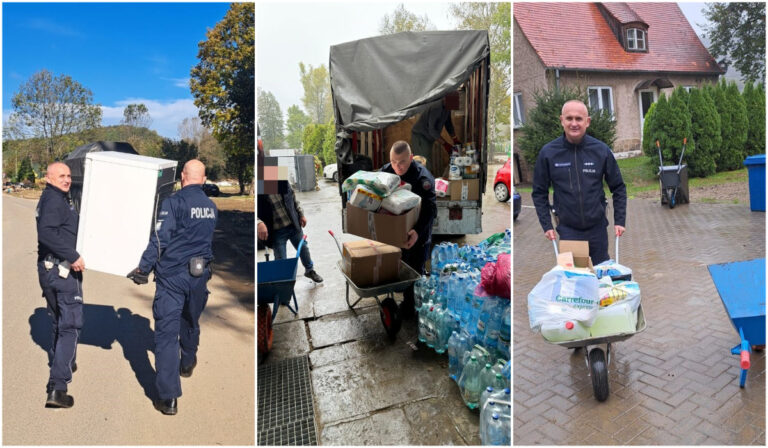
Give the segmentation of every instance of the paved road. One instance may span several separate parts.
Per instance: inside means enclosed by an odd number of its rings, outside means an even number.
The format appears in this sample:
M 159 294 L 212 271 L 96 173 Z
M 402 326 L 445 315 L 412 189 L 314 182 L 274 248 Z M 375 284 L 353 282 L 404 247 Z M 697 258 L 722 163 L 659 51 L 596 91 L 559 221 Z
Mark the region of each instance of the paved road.
M 316 285 L 302 276 L 304 269 L 300 265 L 295 289 L 299 304 L 299 313 L 296 318 L 282 306 L 276 320 L 273 351 L 264 362 L 269 363 L 309 354 L 319 445 L 479 445 L 478 416 L 464 406 L 455 383 L 447 377 L 447 358 L 422 345 L 415 351 L 407 343 L 416 340 L 416 326 L 414 321 L 405 322 L 394 344 L 388 341 L 379 317 L 378 307 L 373 299 L 365 299 L 357 305 L 354 312 L 349 310 L 345 301 L 345 281 L 335 264 L 340 257 L 337 247 L 327 231 L 334 230 L 342 242 L 360 239 L 355 236 L 341 233 L 341 204 L 336 183 L 320 180 L 321 190 L 297 194 L 308 220 L 305 230 L 316 269 L 326 279 L 322 285 Z M 508 228 L 511 222 L 510 203 L 500 203 L 494 199 L 492 189 L 488 187 L 484 199 L 483 234 L 452 239 L 460 244 L 475 244 L 490 235 Z M 494 175 L 498 166 L 489 168 L 489 177 Z M 295 256 L 292 246 L 288 251 L 289 256 Z M 263 251 L 259 251 L 259 261 L 264 259 Z
M 730 349 L 738 343 L 738 335 L 732 327 L 708 272 L 707 265 L 765 257 L 765 213 L 750 212 L 748 206 L 700 203 L 680 206 L 672 210 L 660 206 L 657 200 L 629 200 L 627 232 L 621 243 L 620 261 L 633 269 L 634 279 L 640 284 L 644 309 L 648 325 L 644 332 L 614 346 L 613 365 L 609 374 L 611 396 L 601 404 L 594 399 L 583 356 L 546 342 L 528 327 L 527 294 L 555 261 L 551 244 L 544 238 L 533 208 L 525 207 L 514 227 L 514 378 L 514 443 L 524 445 L 536 444 L 637 445 L 765 445 L 765 352 L 754 353 L 745 389 L 738 387 L 738 358 L 730 354 Z M 530 205 L 530 194 L 524 194 L 524 204 Z
M 183 396 L 179 400 L 179 413 L 175 416 L 164 416 L 155 410 L 146 394 L 154 380 L 152 313 L 153 284 L 138 286 L 123 278 L 96 272 L 86 272 L 84 284 L 84 306 L 85 324 L 78 349 L 78 369 L 68 389 L 76 401 L 72 409 L 45 409 L 44 404 L 48 371 L 45 347 L 49 344 L 50 324 L 40 292 L 35 268 L 36 240 L 34 209 L 36 202 L 3 195 L 3 445 L 143 445 L 250 445 L 254 443 L 254 376 L 253 313 L 228 291 L 227 285 L 216 274 L 209 283 L 211 295 L 201 322 L 202 331 L 198 365 L 192 377 L 182 379 Z

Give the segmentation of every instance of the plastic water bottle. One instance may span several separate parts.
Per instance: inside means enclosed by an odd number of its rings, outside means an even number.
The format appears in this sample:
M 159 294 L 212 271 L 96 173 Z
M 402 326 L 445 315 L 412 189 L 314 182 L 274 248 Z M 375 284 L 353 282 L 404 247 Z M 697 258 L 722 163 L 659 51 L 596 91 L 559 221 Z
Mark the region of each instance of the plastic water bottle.
M 423 343 L 427 343 L 427 316 L 430 305 L 431 304 L 426 302 L 422 304 L 421 309 L 418 309 L 418 340 Z
M 483 391 L 480 397 L 479 404 L 482 410 L 482 407 L 488 400 L 492 395 L 494 392 L 494 388 L 491 386 L 487 386 Z
M 446 351 L 448 341 L 453 327 L 450 324 L 450 315 L 445 307 L 436 306 L 433 316 L 435 331 L 435 344 L 434 346 L 435 350 L 439 355 Z M 445 319 L 447 315 L 448 319 Z
M 493 296 L 485 297 L 481 316 L 478 321 L 478 335 L 482 334 L 482 345 L 490 351 L 496 351 L 498 342 L 498 335 L 503 311 L 500 308 L 500 304 L 499 299 Z M 484 327 L 481 332 L 481 325 Z
M 500 446 L 505 445 L 507 437 L 505 433 L 505 426 L 498 413 L 491 413 L 491 420 L 488 424 L 487 435 L 487 441 L 484 441 L 484 444 L 495 446 Z
M 463 335 L 464 330 L 462 330 L 462 333 L 459 333 L 459 337 L 458 346 L 456 354 L 457 359 L 458 363 L 458 370 L 456 376 L 456 381 L 459 385 L 459 380 L 463 372 L 463 369 L 466 362 L 464 358 L 465 354 L 469 352 L 468 351 L 469 345 L 466 336 Z
M 434 313 L 435 305 L 431 303 L 425 313 L 425 341 L 428 347 L 434 348 L 435 342 L 435 338 Z
M 480 396 L 482 392 L 482 386 L 480 377 L 481 367 L 476 357 L 472 356 L 463 371 L 462 377 L 463 375 L 464 380 L 459 382 L 463 384 L 462 396 L 466 405 L 471 409 L 474 409 L 478 407 Z
M 495 373 L 492 368 L 492 363 L 486 363 L 482 370 L 480 374 L 480 379 L 483 391 L 487 387 L 492 385 L 495 378 Z
M 460 372 L 460 358 L 461 353 L 459 353 L 461 349 L 460 342 L 460 337 L 458 331 L 453 331 L 448 341 L 447 348 L 449 359 L 449 377 L 458 383 Z
M 490 387 L 495 390 L 502 390 L 508 387 L 501 373 L 496 373 Z
M 434 277 L 439 271 L 440 260 L 439 259 L 439 245 L 435 245 L 432 249 L 430 261 L 431 273 L 431 277 Z
M 506 359 L 510 359 L 511 331 L 511 324 L 510 305 L 507 305 L 504 309 L 502 313 L 501 325 L 499 329 L 497 348 L 499 352 Z

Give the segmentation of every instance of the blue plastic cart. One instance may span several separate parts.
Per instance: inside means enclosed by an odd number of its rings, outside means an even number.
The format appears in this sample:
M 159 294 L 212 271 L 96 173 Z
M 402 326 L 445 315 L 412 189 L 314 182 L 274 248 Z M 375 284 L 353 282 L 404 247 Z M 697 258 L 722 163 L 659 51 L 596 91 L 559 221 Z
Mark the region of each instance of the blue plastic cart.
M 766 310 L 766 280 L 765 273 L 766 265 L 765 258 L 746 261 L 709 265 L 708 269 L 719 294 L 725 309 L 735 329 L 739 333 L 740 343 L 731 349 L 731 353 L 740 356 L 741 375 L 740 380 L 740 387 L 745 387 L 747 373 L 750 366 L 750 354 L 753 349 L 760 350 L 764 349 L 766 338 L 766 326 L 765 322 Z
M 258 331 L 257 338 L 258 352 L 265 355 L 271 350 L 273 338 L 272 324 L 276 316 L 280 305 L 286 306 L 295 316 L 298 312 L 298 305 L 294 290 L 299 256 L 306 239 L 306 235 L 300 242 L 297 248 L 296 257 L 270 261 L 258 262 L 257 269 L 258 276 L 257 289 L 257 325 Z M 291 297 L 294 301 L 291 307 Z

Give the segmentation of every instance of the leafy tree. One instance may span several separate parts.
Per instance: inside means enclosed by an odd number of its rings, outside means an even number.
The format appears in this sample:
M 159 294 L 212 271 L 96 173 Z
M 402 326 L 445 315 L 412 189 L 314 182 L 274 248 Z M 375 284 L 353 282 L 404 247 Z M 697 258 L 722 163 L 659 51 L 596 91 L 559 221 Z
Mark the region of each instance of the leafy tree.
M 15 177 L 14 182 L 26 182 L 34 183 L 35 179 L 35 174 L 29 157 L 22 159 L 22 160 Z
M 258 109 L 260 131 L 265 151 L 267 150 L 283 148 L 284 135 L 283 134 L 283 115 L 279 103 L 271 92 L 265 91 L 259 88 L 258 93 L 259 108 Z
M 694 177 L 704 177 L 714 174 L 716 169 L 715 158 L 722 141 L 720 119 L 714 101 L 704 89 L 691 89 L 689 96 L 689 107 L 691 115 L 691 127 L 692 137 L 696 143 L 695 147 L 689 146 L 686 150 L 686 162 L 688 166 L 690 175 Z
M 322 154 L 325 165 L 336 163 L 336 155 L 335 151 L 336 137 L 335 122 L 331 120 L 326 126 L 326 133 L 324 137 Z
M 207 40 L 200 42 L 198 56 L 200 61 L 191 71 L 190 88 L 203 125 L 211 130 L 213 135 L 221 145 L 226 155 L 228 171 L 237 177 L 241 195 L 245 190 L 245 184 L 251 182 L 253 175 L 255 131 L 255 45 L 255 3 L 232 3 L 224 18 L 206 33 Z
M 456 29 L 477 30 L 487 30 L 489 34 L 489 41 L 491 49 L 491 58 L 488 115 L 488 125 L 489 141 L 494 142 L 499 140 L 503 137 L 498 133 L 497 124 L 509 125 L 510 121 L 511 97 L 511 39 L 510 35 L 511 25 L 511 3 L 507 2 L 495 3 L 471 2 L 450 4 L 449 12 L 458 23 Z
M 711 42 L 709 49 L 710 53 L 716 58 L 721 58 L 728 66 L 732 63 L 741 74 L 743 79 L 752 81 L 765 79 L 765 35 L 766 23 L 765 2 L 736 2 L 734 3 L 708 3 L 703 13 L 711 25 L 704 25 L 705 35 Z
M 198 149 L 198 157 L 206 166 L 206 176 L 212 180 L 217 180 L 224 174 L 226 162 L 226 158 L 221 146 L 208 129 L 203 126 L 199 117 L 189 117 L 182 120 L 178 127 L 178 133 L 182 140 L 195 145 Z
M 303 153 L 306 154 L 311 154 L 319 156 L 323 155 L 323 149 L 324 142 L 328 133 L 327 128 L 328 125 L 322 124 L 310 124 L 305 127 L 302 141 Z
M 45 150 L 44 163 L 50 162 L 61 157 L 66 149 L 61 143 L 62 135 L 100 126 L 102 113 L 100 105 L 92 104 L 93 93 L 67 75 L 56 76 L 44 69 L 32 75 L 28 81 L 21 85 L 12 98 L 13 120 L 22 127 L 16 130 L 43 139 Z
M 311 119 L 312 123 L 321 124 L 328 122 L 333 116 L 333 109 L 329 73 L 324 64 L 314 69 L 310 64 L 307 68 L 303 62 L 299 62 L 300 74 L 300 78 L 304 93 L 302 100 L 304 107 Z
M 519 144 L 527 162 L 534 167 L 539 152 L 544 145 L 557 138 L 563 134 L 563 128 L 559 119 L 565 102 L 574 99 L 579 100 L 587 104 L 587 94 L 584 90 L 565 87 L 561 89 L 553 89 L 542 91 L 536 91 L 534 95 L 536 106 L 530 111 L 528 120 L 521 130 L 523 135 L 519 138 Z M 599 112 L 590 110 L 591 124 L 587 130 L 588 134 L 612 146 L 616 138 L 615 123 L 606 111 Z
M 176 180 L 180 179 L 182 168 L 187 161 L 194 159 L 198 157 L 198 151 L 195 145 L 184 140 L 173 140 L 168 138 L 164 138 L 161 147 L 163 157 L 170 160 L 174 160 L 179 162 L 176 172 Z
M 124 117 L 121 123 L 129 126 L 149 128 L 151 124 L 152 120 L 146 105 L 140 103 L 138 104 L 130 104 L 126 106 L 123 113 Z
M 761 154 L 765 152 L 765 94 L 764 87 L 762 83 L 755 86 L 750 81 L 745 85 L 742 96 L 746 104 L 747 112 L 747 116 L 749 121 L 748 132 L 748 136 L 745 149 L 747 155 Z
M 419 31 L 434 30 L 435 26 L 431 23 L 426 15 L 421 17 L 407 10 L 401 2 L 396 8 L 394 12 L 390 15 L 386 15 L 382 18 L 379 29 L 380 34 L 384 35 L 407 31 Z
M 300 149 L 303 135 L 303 131 L 306 126 L 311 123 L 311 119 L 296 105 L 291 105 L 287 111 L 288 115 L 286 126 L 288 134 L 285 138 L 285 140 L 289 148 Z

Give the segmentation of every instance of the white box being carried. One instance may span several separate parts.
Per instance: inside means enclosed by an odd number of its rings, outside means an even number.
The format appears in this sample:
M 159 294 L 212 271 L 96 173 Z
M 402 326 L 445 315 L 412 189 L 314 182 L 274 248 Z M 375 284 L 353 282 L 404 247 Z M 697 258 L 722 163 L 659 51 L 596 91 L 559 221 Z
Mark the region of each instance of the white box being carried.
M 83 188 L 76 248 L 85 261 L 86 269 L 124 276 L 136 267 L 153 231 L 156 214 L 163 200 L 172 193 L 175 181 L 176 161 L 115 152 L 94 152 L 86 155 Z

